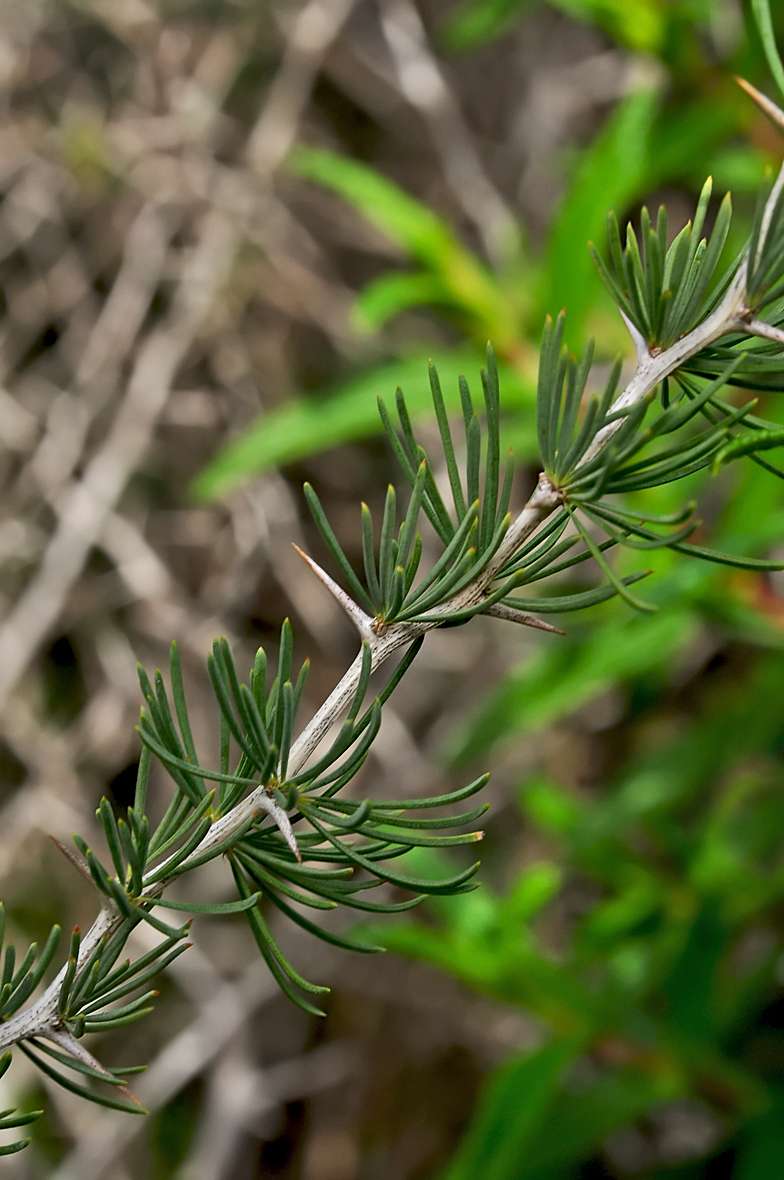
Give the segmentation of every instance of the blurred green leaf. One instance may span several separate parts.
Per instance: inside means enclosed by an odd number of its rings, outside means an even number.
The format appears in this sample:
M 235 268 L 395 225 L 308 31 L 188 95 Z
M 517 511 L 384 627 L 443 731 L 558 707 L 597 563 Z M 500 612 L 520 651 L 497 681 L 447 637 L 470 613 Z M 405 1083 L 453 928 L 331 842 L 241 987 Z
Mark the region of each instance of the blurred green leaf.
M 503 33 L 521 16 L 541 2 L 541 0 L 469 0 L 448 20 L 443 30 L 443 38 L 448 48 L 459 51 L 477 47 L 484 44 Z
M 385 365 L 354 378 L 323 399 L 305 398 L 294 400 L 256 420 L 200 473 L 193 485 L 193 492 L 199 499 L 208 500 L 226 494 L 243 481 L 272 467 L 294 462 L 312 454 L 380 432 L 381 426 L 374 394 L 381 393 L 386 398 L 398 383 L 404 390 L 408 407 L 413 417 L 432 414 L 432 399 L 425 356 Z M 458 379 L 460 373 L 476 370 L 477 357 L 467 350 L 438 354 L 433 358 L 438 369 L 447 409 L 456 413 L 460 407 Z M 508 365 L 500 364 L 503 410 L 531 409 L 535 396 L 534 385 Z M 516 443 L 523 443 L 528 435 L 533 450 L 534 428 L 532 423 L 522 437 L 517 431 Z
M 778 1086 L 773 1092 L 773 1106 L 766 1114 L 750 1123 L 739 1139 L 735 1165 L 732 1174 L 733 1180 L 770 1180 L 780 1172 L 784 1155 L 784 1091 Z
M 517 1167 L 506 1174 L 509 1180 L 561 1180 L 569 1167 L 590 1157 L 598 1151 L 604 1139 L 614 1130 L 638 1119 L 656 1105 L 682 1096 L 688 1090 L 688 1083 L 680 1070 L 662 1060 L 648 1064 L 610 1072 L 575 1092 L 561 1094 L 558 1101 L 552 1104 L 536 1138 L 527 1147 L 525 1159 L 518 1161 Z
M 435 305 L 451 303 L 450 292 L 439 276 L 425 273 L 392 272 L 384 275 L 366 286 L 357 298 L 353 311 L 355 321 L 360 330 L 371 331 L 377 329 L 395 315 L 414 306 L 430 303 Z
M 558 7 L 576 18 L 598 24 L 608 32 L 611 37 L 635 51 L 643 53 L 657 53 L 662 49 L 668 25 L 673 15 L 684 9 L 683 3 L 662 0 L 556 0 Z
M 664 107 L 657 118 L 649 142 L 652 149 L 648 154 L 645 174 L 641 181 L 642 190 L 647 191 L 682 178 L 688 181 L 698 193 L 706 177 L 721 160 L 721 152 L 725 150 L 747 152 L 760 158 L 760 150 L 737 144 L 726 150 L 724 146 L 731 137 L 747 128 L 754 115 L 751 102 L 745 101 L 731 77 L 718 80 L 715 91 L 707 99 L 703 94 L 691 100 Z M 717 193 L 721 194 L 724 187 L 717 173 L 715 178 Z
M 550 861 L 543 861 L 529 866 L 520 876 L 504 902 L 501 920 L 512 924 L 527 922 L 546 905 L 549 900 L 558 892 L 562 884 L 562 872 L 556 864 Z
M 621 101 L 597 138 L 583 155 L 551 230 L 541 299 L 542 311 L 555 316 L 563 306 L 567 307 L 570 334 L 579 336 L 587 314 L 601 286 L 587 249 L 587 240 L 603 241 L 608 209 L 624 209 L 639 191 L 648 167 L 649 140 L 659 101 L 655 90 L 639 89 Z
M 492 1076 L 479 1102 L 470 1127 L 454 1159 L 439 1180 L 506 1180 L 524 1174 L 523 1169 L 528 1150 L 555 1095 L 559 1080 L 582 1049 L 585 1037 L 579 1036 L 556 1040 L 538 1051 L 504 1065 Z
M 711 162 L 711 169 L 718 192 L 727 191 L 744 194 L 756 194 L 762 183 L 769 161 L 765 154 L 753 145 L 733 145 L 716 152 Z
M 584 813 L 584 808 L 580 800 L 560 784 L 543 778 L 535 777 L 525 783 L 521 790 L 520 801 L 525 811 L 539 828 L 550 833 L 560 833 L 572 831 L 580 823 Z
M 578 640 L 562 641 L 542 649 L 518 668 L 499 689 L 491 693 L 473 717 L 461 725 L 459 734 L 449 752 L 450 762 L 456 763 L 473 759 L 486 752 L 496 740 L 506 735 L 539 727 L 579 707 L 615 683 L 659 666 L 696 634 L 697 617 L 687 610 L 669 609 L 661 615 L 620 620 L 614 611 L 611 621 L 593 628 L 590 634 Z
M 715 1037 L 714 1005 L 715 977 L 719 962 L 726 949 L 730 933 L 713 906 L 706 904 L 692 926 L 682 952 L 669 975 L 663 990 L 669 1005 L 668 1016 L 686 1039 L 695 1041 L 702 1040 L 710 1043 Z
M 448 225 L 427 207 L 406 193 L 376 170 L 358 161 L 329 151 L 299 146 L 288 159 L 288 166 L 293 172 L 305 179 L 331 189 L 345 198 L 359 210 L 376 226 L 411 257 L 436 269 L 455 252 L 465 252 Z M 469 265 L 475 261 L 469 257 Z
M 777 48 L 771 13 L 770 0 L 751 0 L 751 5 L 763 45 L 769 68 L 782 95 L 784 95 L 784 68 Z
M 514 349 L 519 336 L 517 317 L 506 295 L 500 288 L 494 275 L 458 239 L 446 222 L 373 168 L 353 159 L 323 150 L 300 147 L 289 157 L 289 167 L 301 177 L 329 188 L 346 199 L 371 222 L 425 269 L 418 295 L 438 296 L 437 303 L 453 307 L 473 336 L 483 344 L 491 334 L 498 352 Z M 397 286 L 372 284 L 370 294 L 360 298 L 359 314 L 367 314 L 367 304 L 377 316 L 385 305 L 389 314 L 422 298 L 414 298 L 417 288 L 414 275 L 397 278 Z M 400 302 L 406 291 L 406 302 Z
M 784 698 L 780 691 L 784 656 L 772 650 L 743 676 L 728 680 L 703 702 L 700 714 L 639 749 L 618 777 L 593 795 L 575 795 L 547 780 L 533 777 L 520 794 L 528 822 L 558 836 L 565 854 L 563 884 L 573 886 L 587 873 L 598 893 L 554 955 L 546 949 L 547 913 L 541 904 L 562 904 L 557 867 L 552 861 L 531 865 L 513 882 L 505 899 L 483 888 L 480 908 L 469 922 L 461 921 L 461 899 L 445 899 L 434 906 L 439 925 L 401 925 L 382 933 L 387 947 L 445 968 L 470 985 L 523 1006 L 555 1030 L 547 1049 L 507 1062 L 491 1079 L 461 1146 L 442 1180 L 486 1174 L 500 1180 L 562 1180 L 599 1155 L 609 1134 L 645 1119 L 662 1104 L 684 1097 L 710 1104 L 729 1128 L 739 1125 L 738 1164 L 747 1180 L 768 1175 L 781 1147 L 779 1099 L 775 1089 L 776 1116 L 765 1114 L 769 1101 L 763 1081 L 748 1062 L 765 1061 L 765 1070 L 780 1070 L 780 1034 L 769 1042 L 751 1040 L 750 1059 L 735 1048 L 769 1001 L 781 995 L 775 975 L 781 940 L 777 907 L 784 892 L 782 840 L 784 809 L 779 796 Z M 775 770 L 749 770 L 749 757 L 775 753 Z M 526 1085 L 526 1067 L 540 1071 L 538 1087 Z
M 670 21 L 687 7 L 680 3 L 664 0 L 553 0 L 554 5 L 575 18 L 601 26 L 615 39 L 635 51 L 646 53 L 657 53 L 662 49 Z M 481 45 L 502 34 L 520 17 L 533 7 L 536 0 L 473 0 L 454 15 L 445 27 L 444 36 L 447 45 L 454 50 L 463 50 Z

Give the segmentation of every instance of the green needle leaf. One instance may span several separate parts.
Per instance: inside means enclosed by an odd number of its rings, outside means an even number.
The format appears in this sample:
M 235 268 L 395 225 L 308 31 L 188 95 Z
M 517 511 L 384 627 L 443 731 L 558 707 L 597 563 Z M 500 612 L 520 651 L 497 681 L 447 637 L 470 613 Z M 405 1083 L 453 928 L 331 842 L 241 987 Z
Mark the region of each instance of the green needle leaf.
M 643 613 L 657 613 L 659 608 L 640 599 L 629 590 L 626 580 L 619 577 L 605 559 L 600 547 L 591 536 L 589 530 L 585 528 L 575 512 L 567 504 L 567 509 L 575 525 L 580 532 L 587 547 L 617 593 L 633 608 Z
M 752 0 L 752 8 L 760 35 L 768 65 L 780 91 L 784 97 L 784 68 L 776 45 L 769 0 Z
M 226 915 L 242 913 L 256 905 L 261 897 L 260 892 L 238 901 L 222 903 L 204 903 L 176 901 L 168 898 L 162 897 L 155 898 L 154 904 L 170 909 L 201 914 Z
M 741 457 L 755 454 L 760 451 L 776 449 L 784 445 L 784 428 L 754 431 L 737 437 L 719 450 L 713 460 L 712 469 L 714 473 L 727 463 Z

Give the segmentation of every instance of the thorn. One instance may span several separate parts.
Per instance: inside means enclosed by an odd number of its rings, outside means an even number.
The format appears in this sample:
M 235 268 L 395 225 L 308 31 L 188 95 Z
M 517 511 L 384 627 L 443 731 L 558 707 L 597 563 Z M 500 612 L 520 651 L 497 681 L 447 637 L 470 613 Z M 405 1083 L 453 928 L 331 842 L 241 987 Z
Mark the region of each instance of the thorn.
M 650 355 L 647 342 L 637 328 L 627 316 L 622 309 L 618 309 L 631 338 L 634 346 L 638 365 Z
M 88 867 L 86 863 L 80 855 L 60 842 L 56 837 L 50 835 L 50 839 L 53 843 L 73 866 L 91 885 L 95 884 Z
M 260 809 L 266 811 L 273 819 L 298 863 L 302 864 L 302 857 L 288 817 L 285 811 L 271 798 L 264 795 Z
M 115 1088 L 139 1108 L 140 1113 L 149 1113 L 140 1101 L 127 1086 L 122 1085 Z
M 109 1070 L 82 1044 L 65 1029 L 48 1028 L 41 1035 L 56 1044 L 74 1058 L 105 1076 L 108 1082 L 114 1085 L 116 1089 L 136 1105 L 143 1109 L 142 1104 L 130 1090 L 124 1085 L 116 1086 L 116 1076 Z
M 496 603 L 482 613 L 522 625 L 528 626 L 551 633 L 558 634 L 563 636 L 567 633 L 546 622 L 518 609 L 507 606 L 501 603 Z
M 740 320 L 741 330 L 753 335 L 784 345 L 784 330 L 783 330 L 756 318 L 750 321 Z
M 777 127 L 784 134 L 784 112 L 770 99 L 745 79 L 735 75 L 735 81 L 749 96 L 763 112 Z
M 375 637 L 372 625 L 373 621 L 327 573 L 310 557 L 294 543 L 293 547 L 314 573 L 338 601 L 354 624 L 363 640 L 372 641 Z

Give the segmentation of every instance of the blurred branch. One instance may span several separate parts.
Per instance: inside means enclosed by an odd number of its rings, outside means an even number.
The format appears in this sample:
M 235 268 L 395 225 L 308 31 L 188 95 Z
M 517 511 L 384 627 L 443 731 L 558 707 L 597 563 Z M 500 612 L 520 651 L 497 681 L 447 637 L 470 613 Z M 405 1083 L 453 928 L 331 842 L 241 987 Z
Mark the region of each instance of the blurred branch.
M 309 0 L 294 17 L 279 70 L 267 93 L 263 109 L 250 135 L 246 152 L 249 165 L 259 176 L 267 176 L 275 170 L 293 145 L 300 119 L 310 95 L 312 86 L 325 55 L 352 10 L 355 0 Z
M 162 326 L 154 329 L 139 351 L 129 385 L 104 443 L 88 464 L 83 478 L 65 497 L 54 533 L 35 576 L 0 627 L 0 644 L 4 645 L 5 657 L 0 672 L 0 709 L 6 702 L 42 641 L 57 620 L 88 555 L 148 447 L 178 369 L 225 279 L 237 242 L 236 231 L 219 212 L 210 212 L 206 217 L 199 242 L 185 264 L 172 310 Z
M 405 98 L 424 118 L 452 193 L 474 226 L 490 259 L 497 263 L 502 262 L 520 233 L 515 216 L 487 175 L 455 96 L 428 45 L 427 37 L 420 15 L 410 0 L 383 0 L 381 23 L 394 65 L 399 87 Z

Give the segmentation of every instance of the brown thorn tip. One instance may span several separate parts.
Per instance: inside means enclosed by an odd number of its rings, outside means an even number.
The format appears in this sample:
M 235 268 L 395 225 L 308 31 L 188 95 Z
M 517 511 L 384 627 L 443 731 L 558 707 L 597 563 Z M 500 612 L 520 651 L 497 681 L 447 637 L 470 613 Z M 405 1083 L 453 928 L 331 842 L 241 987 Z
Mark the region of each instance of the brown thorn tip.
M 139 1107 L 141 1112 L 146 1113 L 145 1109 L 139 1099 L 125 1086 L 118 1086 L 117 1089 L 121 1093 L 129 1100 Z
M 784 129 L 784 112 L 770 99 L 745 79 L 735 74 L 735 81 L 747 94 L 763 112 L 780 130 Z

